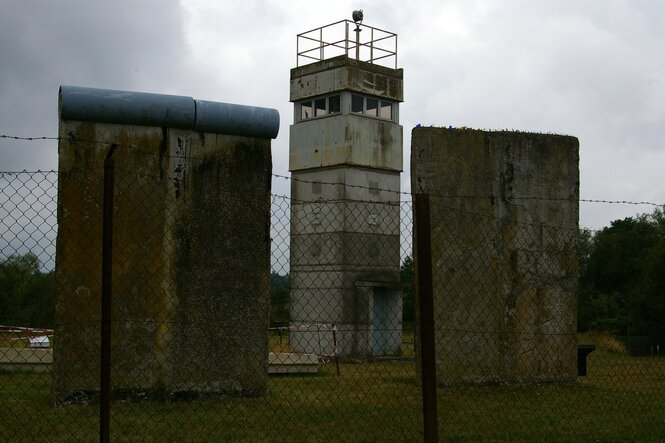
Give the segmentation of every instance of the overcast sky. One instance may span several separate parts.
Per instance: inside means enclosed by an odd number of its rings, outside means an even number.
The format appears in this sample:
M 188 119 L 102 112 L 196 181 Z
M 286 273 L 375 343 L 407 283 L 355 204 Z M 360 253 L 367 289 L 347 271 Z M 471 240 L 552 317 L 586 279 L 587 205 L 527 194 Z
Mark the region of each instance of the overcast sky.
M 405 68 L 404 101 L 399 112 L 404 131 L 405 167 L 402 186 L 408 191 L 408 160 L 411 130 L 416 124 L 561 133 L 580 138 L 581 198 L 665 203 L 665 0 L 620 0 L 368 1 L 271 1 L 119 0 L 109 1 L 71 0 L 0 0 L 0 134 L 27 136 L 57 136 L 57 95 L 59 84 L 193 96 L 199 99 L 278 108 L 282 122 L 279 137 L 273 141 L 274 174 L 288 174 L 288 127 L 292 120 L 292 105 L 289 101 L 289 70 L 296 65 L 296 34 L 343 19 L 350 19 L 353 9 L 364 9 L 365 24 L 398 33 L 398 67 Z M 0 139 L 0 170 L 57 170 L 57 147 L 54 141 L 17 142 Z M 581 203 L 581 225 L 598 229 L 614 219 L 650 211 L 653 207 Z M 289 193 L 284 183 L 275 182 L 275 193 Z

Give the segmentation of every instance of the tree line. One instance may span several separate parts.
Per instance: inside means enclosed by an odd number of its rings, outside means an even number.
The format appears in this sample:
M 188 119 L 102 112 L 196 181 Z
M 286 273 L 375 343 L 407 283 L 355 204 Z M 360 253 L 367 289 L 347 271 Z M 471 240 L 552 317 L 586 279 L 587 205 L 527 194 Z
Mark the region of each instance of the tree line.
M 579 282 L 578 331 L 602 331 L 621 336 L 644 336 L 652 344 L 665 345 L 665 213 L 658 207 L 653 213 L 613 221 L 609 226 L 595 232 L 584 229 L 580 232 L 579 251 L 580 278 Z
M 0 325 L 40 327 L 41 328 L 52 328 L 54 324 L 55 298 L 55 276 L 53 271 L 47 272 L 40 271 L 40 263 L 38 257 L 31 253 L 20 255 L 13 255 L 0 262 Z

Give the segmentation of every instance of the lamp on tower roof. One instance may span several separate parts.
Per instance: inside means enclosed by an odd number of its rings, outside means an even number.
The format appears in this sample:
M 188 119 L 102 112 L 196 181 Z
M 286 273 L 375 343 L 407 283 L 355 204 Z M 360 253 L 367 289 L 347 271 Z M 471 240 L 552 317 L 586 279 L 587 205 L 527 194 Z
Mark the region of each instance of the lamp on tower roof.
M 358 25 L 362 23 L 363 19 L 363 10 L 355 10 L 357 11 L 353 11 L 352 16 L 354 22 Z
M 355 10 L 352 14 L 352 18 L 356 26 L 355 30 L 356 34 L 356 60 L 359 60 L 360 40 L 359 38 L 361 30 L 360 26 L 363 20 L 363 9 L 359 10 Z

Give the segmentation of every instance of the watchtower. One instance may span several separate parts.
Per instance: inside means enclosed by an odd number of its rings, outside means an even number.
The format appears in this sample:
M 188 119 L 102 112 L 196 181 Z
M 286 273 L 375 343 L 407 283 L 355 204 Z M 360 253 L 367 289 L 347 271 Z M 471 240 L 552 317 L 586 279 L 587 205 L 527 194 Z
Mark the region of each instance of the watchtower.
M 294 122 L 290 128 L 290 151 L 289 168 L 292 174 L 291 251 L 291 344 L 297 352 L 331 352 L 362 357 L 398 353 L 402 342 L 402 299 L 399 287 L 400 252 L 400 174 L 402 170 L 402 127 L 399 123 L 399 103 L 403 101 L 403 69 L 397 69 L 397 34 L 361 24 L 362 15 L 355 11 L 354 22 L 343 20 L 297 35 L 297 66 L 291 70 L 290 101 L 294 103 Z

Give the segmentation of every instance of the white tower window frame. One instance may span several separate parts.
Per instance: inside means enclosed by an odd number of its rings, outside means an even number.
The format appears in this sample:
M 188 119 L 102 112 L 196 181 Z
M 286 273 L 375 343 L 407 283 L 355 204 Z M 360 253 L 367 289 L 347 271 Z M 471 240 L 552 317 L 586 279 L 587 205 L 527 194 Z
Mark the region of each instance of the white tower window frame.
M 355 93 L 350 93 L 348 113 L 361 115 L 382 120 L 386 120 L 398 123 L 396 108 L 397 103 L 393 101 L 378 97 Z M 362 111 L 360 106 L 362 102 Z
M 398 118 L 398 109 L 397 102 L 383 98 L 347 91 L 339 93 L 312 97 L 297 102 L 295 108 L 295 122 L 309 121 L 314 119 L 343 114 L 347 114 L 362 115 L 371 118 L 399 123 Z
M 330 95 L 313 97 L 300 101 L 296 105 L 296 121 L 304 121 L 342 113 L 342 98 L 340 93 Z

